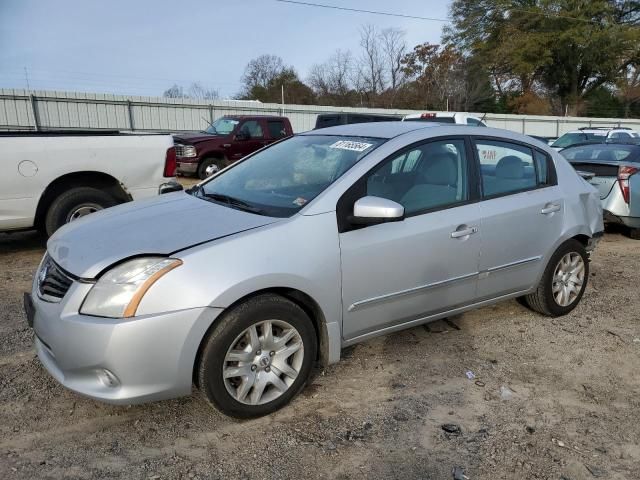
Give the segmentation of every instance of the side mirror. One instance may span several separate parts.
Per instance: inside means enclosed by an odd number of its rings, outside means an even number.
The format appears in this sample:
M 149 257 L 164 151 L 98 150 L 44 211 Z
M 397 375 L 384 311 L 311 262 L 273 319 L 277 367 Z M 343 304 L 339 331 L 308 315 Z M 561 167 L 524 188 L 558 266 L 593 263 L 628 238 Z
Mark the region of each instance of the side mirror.
M 240 141 L 244 141 L 249 139 L 250 137 L 249 133 L 245 131 L 240 131 L 235 135 L 235 139 Z
M 373 196 L 367 196 L 359 199 L 355 202 L 353 215 L 349 220 L 352 224 L 370 225 L 388 222 L 399 221 L 404 220 L 404 207 L 398 203 L 391 200 Z
M 183 186 L 176 181 L 174 180 L 166 183 L 161 184 L 159 187 L 158 192 L 159 194 L 163 194 L 175 192 L 183 190 Z

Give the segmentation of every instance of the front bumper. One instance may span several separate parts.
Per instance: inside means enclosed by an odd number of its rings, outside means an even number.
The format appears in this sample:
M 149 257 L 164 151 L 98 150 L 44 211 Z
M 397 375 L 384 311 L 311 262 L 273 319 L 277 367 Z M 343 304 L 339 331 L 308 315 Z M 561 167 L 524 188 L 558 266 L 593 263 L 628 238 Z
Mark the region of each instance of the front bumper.
M 198 164 L 199 162 L 197 158 L 192 158 L 188 160 L 178 158 L 177 163 L 177 172 L 182 173 L 196 173 L 198 168 Z
M 221 310 L 205 307 L 123 319 L 114 319 L 95 317 L 78 314 L 79 307 L 91 285 L 74 283 L 61 303 L 46 302 L 32 292 L 35 346 L 41 362 L 48 372 L 66 388 L 91 398 L 115 404 L 132 404 L 171 398 L 191 394 L 193 368 L 199 345 L 207 330 Z

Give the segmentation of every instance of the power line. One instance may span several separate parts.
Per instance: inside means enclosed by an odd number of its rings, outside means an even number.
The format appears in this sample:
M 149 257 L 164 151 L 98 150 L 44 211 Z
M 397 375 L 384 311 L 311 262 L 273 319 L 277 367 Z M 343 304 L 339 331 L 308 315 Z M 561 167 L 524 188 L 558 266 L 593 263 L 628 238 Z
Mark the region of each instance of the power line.
M 377 11 L 352 8 L 338 6 L 292 0 L 273 0 L 278 2 L 285 3 L 307 6 L 347 11 L 379 15 L 396 17 L 429 21 L 434 21 L 446 23 L 450 23 L 450 20 L 446 19 L 435 18 L 412 15 L 401 14 L 397 13 Z
M 450 19 L 445 19 L 395 13 L 352 8 L 294 0 L 273 0 L 277 2 L 293 4 L 305 6 L 340 10 L 354 12 L 396 17 L 430 21 L 435 21 L 445 23 L 452 23 Z M 550 18 L 554 18 L 570 20 L 588 23 L 599 24 L 597 20 L 574 17 L 560 13 L 556 13 L 540 11 L 535 11 L 512 7 L 505 7 L 505 10 L 510 10 L 516 12 L 527 13 L 533 15 L 544 16 Z

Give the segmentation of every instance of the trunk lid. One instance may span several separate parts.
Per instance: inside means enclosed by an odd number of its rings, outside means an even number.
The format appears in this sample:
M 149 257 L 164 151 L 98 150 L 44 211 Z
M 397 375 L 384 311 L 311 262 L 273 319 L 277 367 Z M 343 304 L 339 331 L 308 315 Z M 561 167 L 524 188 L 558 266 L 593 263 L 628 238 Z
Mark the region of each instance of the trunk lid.
M 619 166 L 610 164 L 586 162 L 571 162 L 572 166 L 578 171 L 589 172 L 593 173 L 595 176 L 587 181 L 598 189 L 601 200 L 606 198 L 610 193 L 617 181 L 618 170 Z

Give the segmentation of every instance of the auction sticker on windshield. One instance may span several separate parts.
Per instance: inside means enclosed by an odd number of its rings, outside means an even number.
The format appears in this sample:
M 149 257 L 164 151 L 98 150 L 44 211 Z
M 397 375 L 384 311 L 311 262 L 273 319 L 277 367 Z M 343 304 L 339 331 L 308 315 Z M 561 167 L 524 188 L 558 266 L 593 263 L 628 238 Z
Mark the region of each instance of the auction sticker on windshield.
M 330 148 L 354 151 L 359 152 L 363 152 L 374 144 L 359 142 L 351 141 L 341 140 L 343 141 L 338 141 L 331 145 L 330 144 Z

